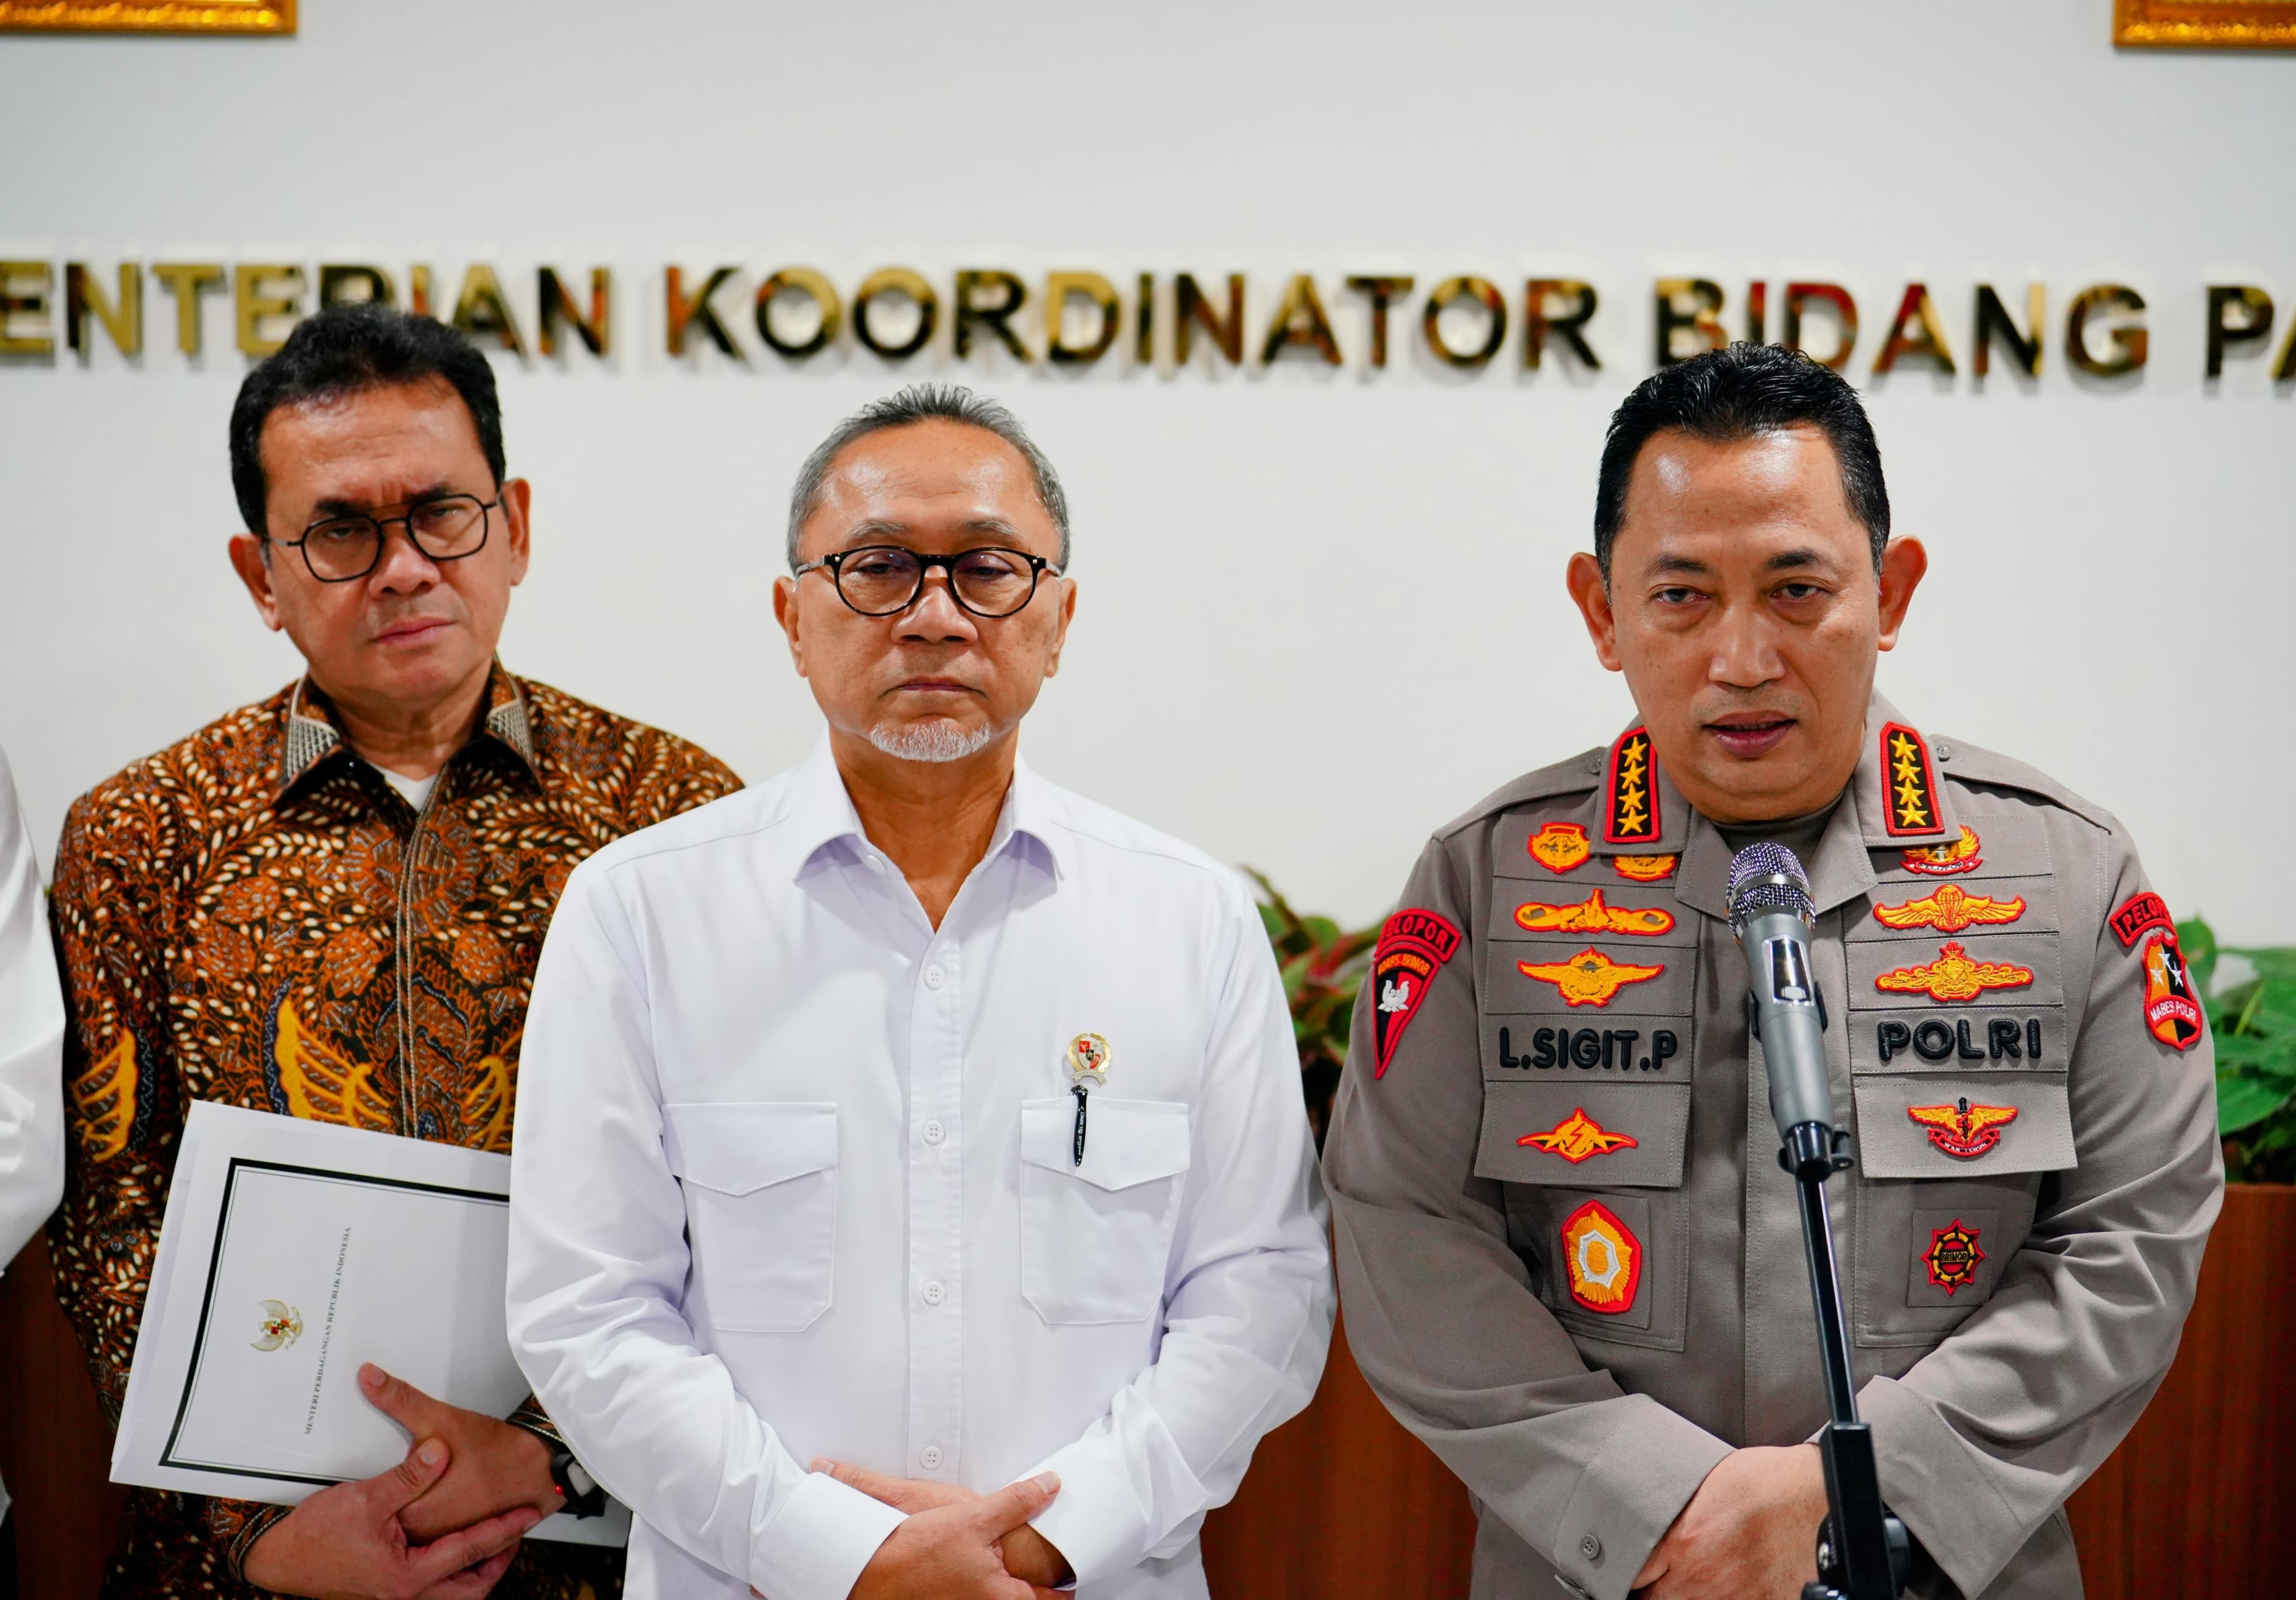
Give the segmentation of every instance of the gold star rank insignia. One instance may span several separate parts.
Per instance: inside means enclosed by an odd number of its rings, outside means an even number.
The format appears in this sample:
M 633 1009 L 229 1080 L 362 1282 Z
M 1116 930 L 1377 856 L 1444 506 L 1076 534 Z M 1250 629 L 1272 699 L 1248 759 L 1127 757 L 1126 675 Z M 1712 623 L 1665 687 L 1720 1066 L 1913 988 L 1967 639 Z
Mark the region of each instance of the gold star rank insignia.
M 1911 836 L 1938 832 L 1940 827 L 1934 769 L 1927 745 L 1917 731 L 1901 723 L 1885 723 L 1880 734 L 1885 826 L 1890 836 Z
M 1628 1135 L 1609 1132 L 1587 1115 L 1582 1108 L 1575 1108 L 1572 1114 L 1551 1131 L 1528 1134 L 1517 1139 L 1518 1146 L 1532 1147 L 1558 1155 L 1574 1165 L 1594 1156 L 1637 1147 L 1637 1140 Z
M 1645 729 L 1638 726 L 1620 737 L 1611 748 L 1607 764 L 1604 842 L 1612 845 L 1643 845 L 1655 843 L 1661 834 L 1658 796 L 1654 785 L 1651 741 Z
M 1559 963 L 1517 962 L 1518 969 L 1523 976 L 1554 984 L 1567 1005 L 1607 1007 L 1623 986 L 1656 977 L 1665 970 L 1663 965 L 1637 966 L 1614 962 L 1606 955 L 1590 947 Z
M 1872 913 L 1875 920 L 1889 927 L 1903 929 L 1927 927 L 1948 933 L 1957 933 L 1973 926 L 2008 924 L 2020 918 L 2027 908 L 2021 896 L 2000 902 L 1986 896 L 1970 894 L 1956 885 L 1947 884 L 1927 896 L 1892 906 L 1875 903 Z
M 1939 1002 L 1966 1002 L 1990 990 L 2024 987 L 2035 980 L 2031 969 L 2008 963 L 1979 962 L 1970 958 L 1961 943 L 1948 941 L 1941 945 L 1938 961 L 1881 973 L 1875 979 L 1875 989 L 1885 992 L 1923 993 Z

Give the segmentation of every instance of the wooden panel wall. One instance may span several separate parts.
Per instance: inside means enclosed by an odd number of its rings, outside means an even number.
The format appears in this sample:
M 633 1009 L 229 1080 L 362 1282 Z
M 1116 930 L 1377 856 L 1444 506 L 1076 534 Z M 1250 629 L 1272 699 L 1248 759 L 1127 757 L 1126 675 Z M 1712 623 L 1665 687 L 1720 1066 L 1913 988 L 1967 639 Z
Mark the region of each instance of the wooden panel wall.
M 15 1503 L 20 1592 L 24 1600 L 94 1600 L 125 1493 L 107 1481 L 111 1436 L 74 1334 L 55 1300 L 45 1240 L 37 1237 L 0 1278 L 0 1472 Z
M 2189 1600 L 2286 1592 L 2296 1564 L 2296 1189 L 2245 1186 L 2230 1190 L 2176 1366 L 2136 1430 L 2070 1506 L 2091 1600 Z M 1265 1441 L 1234 1502 L 1209 1519 L 1203 1542 L 1214 1595 L 1258 1600 L 1455 1600 L 1466 1595 L 1472 1522 L 1464 1491 L 1431 1456 L 1384 1413 L 1340 1340 L 1310 1409 Z M 121 1494 L 105 1481 L 110 1440 L 67 1323 L 54 1303 L 44 1244 L 36 1241 L 0 1280 L 0 1469 L 17 1501 L 20 1592 L 29 1600 L 93 1600 Z

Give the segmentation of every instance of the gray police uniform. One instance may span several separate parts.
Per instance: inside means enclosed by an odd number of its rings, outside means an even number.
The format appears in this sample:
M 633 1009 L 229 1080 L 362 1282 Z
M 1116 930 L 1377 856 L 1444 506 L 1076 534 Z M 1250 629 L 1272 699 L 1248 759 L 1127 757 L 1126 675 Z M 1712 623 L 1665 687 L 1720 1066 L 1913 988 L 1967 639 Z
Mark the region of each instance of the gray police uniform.
M 1793 1184 L 1777 1165 L 1765 1071 L 1744 1020 L 1745 968 L 1725 918 L 1732 837 L 1686 805 L 1636 728 L 1612 746 L 1537 771 L 1495 794 L 1431 839 L 1376 948 L 1325 1156 L 1349 1343 L 1382 1400 L 1466 1483 L 1479 1514 L 1472 1596 L 1551 1597 L 1564 1587 L 1617 1600 L 1707 1473 L 1733 1448 L 1808 1440 L 1825 1418 Z M 1863 1415 L 1874 1426 L 1883 1492 L 1918 1539 L 1917 1595 L 2062 1600 L 2081 1590 L 2062 1502 L 2130 1429 L 2172 1359 L 2222 1186 L 2209 1044 L 2165 910 L 2114 818 L 2018 762 L 1909 728 L 1877 697 L 1859 769 L 1836 805 L 1799 829 L 1819 917 L 1813 942 L 1835 1102 L 1854 1132 L 1855 1170 L 1830 1188 Z

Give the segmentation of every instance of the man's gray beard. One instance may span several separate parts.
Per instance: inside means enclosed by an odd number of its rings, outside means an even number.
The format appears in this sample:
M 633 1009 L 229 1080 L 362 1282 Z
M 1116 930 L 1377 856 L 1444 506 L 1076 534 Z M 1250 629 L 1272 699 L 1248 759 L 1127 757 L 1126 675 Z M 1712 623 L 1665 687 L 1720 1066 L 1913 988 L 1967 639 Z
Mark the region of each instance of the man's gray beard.
M 867 737 L 874 749 L 898 759 L 937 763 L 952 762 L 969 757 L 982 749 L 996 736 L 993 727 L 984 723 L 968 731 L 946 716 L 913 723 L 881 722 L 871 729 Z

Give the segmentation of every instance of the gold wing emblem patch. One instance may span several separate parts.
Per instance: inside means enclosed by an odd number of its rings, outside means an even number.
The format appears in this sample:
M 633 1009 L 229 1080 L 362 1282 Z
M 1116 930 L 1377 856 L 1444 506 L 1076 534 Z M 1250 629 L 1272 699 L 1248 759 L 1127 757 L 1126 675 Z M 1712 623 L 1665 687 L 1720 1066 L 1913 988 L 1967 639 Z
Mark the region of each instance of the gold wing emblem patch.
M 1590 946 L 1562 962 L 1539 964 L 1518 961 L 1518 970 L 1525 976 L 1554 984 L 1567 1005 L 1606 1007 L 1623 986 L 1656 977 L 1665 970 L 1663 965 L 1637 966 L 1615 962 Z
M 290 1002 L 283 1002 L 278 1016 L 275 1058 L 291 1115 L 382 1132 L 396 1131 L 393 1107 L 374 1084 L 374 1065 L 351 1062 L 307 1029 Z
M 1581 1106 L 1552 1130 L 1520 1136 L 1516 1144 L 1556 1155 L 1574 1165 L 1594 1156 L 1637 1147 L 1638 1140 L 1629 1135 L 1610 1132 L 1588 1116 Z
M 1958 886 L 1948 884 L 1929 895 L 1894 906 L 1874 904 L 1873 914 L 1875 920 L 1889 927 L 1902 929 L 1929 927 L 1948 933 L 1959 932 L 1974 926 L 2008 924 L 2022 917 L 2027 906 L 2021 896 L 1998 902 L 1988 896 L 1971 894 Z
M 1615 908 L 1606 904 L 1600 888 L 1593 889 L 1587 901 L 1571 905 L 1531 902 L 1520 905 L 1514 915 L 1518 926 L 1529 932 L 1611 933 L 1648 937 L 1664 935 L 1675 926 L 1674 915 L 1661 908 Z
M 1964 1002 L 1989 990 L 2025 987 L 2035 980 L 2032 969 L 2007 963 L 1980 962 L 1970 959 L 1962 944 L 1949 941 L 1941 945 L 1938 961 L 1881 973 L 1874 981 L 1877 991 L 1924 994 L 1939 1002 Z
M 1955 1106 L 1908 1106 L 1908 1117 L 1926 1129 L 1931 1143 L 1947 1155 L 1961 1159 L 1974 1159 L 1993 1148 L 2001 1140 L 2001 1130 L 2018 1118 L 2018 1108 L 1972 1105 L 1964 1096 Z
M 72 1083 L 71 1091 L 78 1114 L 76 1129 L 90 1161 L 99 1165 L 117 1158 L 126 1147 L 135 1119 L 140 1079 L 134 1034 L 123 1027 L 115 1048 L 93 1062 Z

